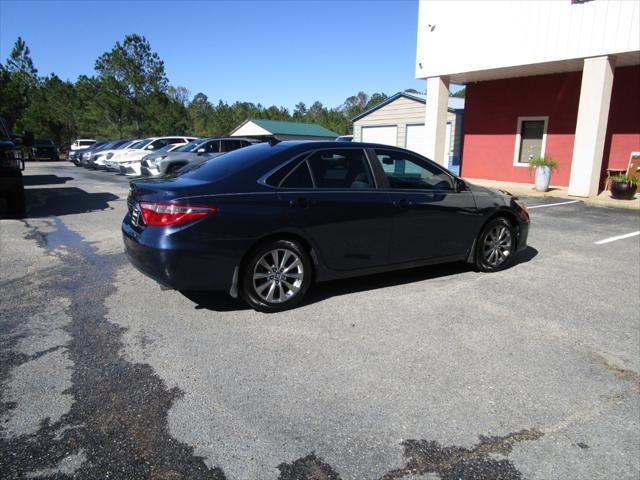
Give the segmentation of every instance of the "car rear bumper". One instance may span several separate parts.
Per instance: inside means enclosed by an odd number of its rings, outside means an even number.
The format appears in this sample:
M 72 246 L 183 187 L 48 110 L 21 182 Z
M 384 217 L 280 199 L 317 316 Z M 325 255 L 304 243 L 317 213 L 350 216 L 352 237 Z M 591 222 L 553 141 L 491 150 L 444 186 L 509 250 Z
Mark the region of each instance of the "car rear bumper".
M 122 225 L 122 231 L 126 255 L 134 267 L 163 286 L 178 290 L 214 290 L 229 291 L 233 282 L 235 270 L 239 261 L 225 255 L 182 248 L 160 248 L 145 240 L 145 230 L 141 233 L 133 229 L 127 222 L 128 215 Z

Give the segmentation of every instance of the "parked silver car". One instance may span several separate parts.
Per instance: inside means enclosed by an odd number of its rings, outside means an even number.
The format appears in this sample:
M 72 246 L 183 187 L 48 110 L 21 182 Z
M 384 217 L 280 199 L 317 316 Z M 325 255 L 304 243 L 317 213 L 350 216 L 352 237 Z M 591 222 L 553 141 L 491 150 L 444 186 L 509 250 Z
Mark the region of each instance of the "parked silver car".
M 188 164 L 196 162 L 202 162 L 220 155 L 226 152 L 232 151 L 256 143 L 260 141 L 251 138 L 231 137 L 224 138 L 200 138 L 172 151 L 159 156 L 148 156 L 143 159 L 141 167 L 141 172 L 143 176 L 156 176 L 171 173 L 179 169 Z

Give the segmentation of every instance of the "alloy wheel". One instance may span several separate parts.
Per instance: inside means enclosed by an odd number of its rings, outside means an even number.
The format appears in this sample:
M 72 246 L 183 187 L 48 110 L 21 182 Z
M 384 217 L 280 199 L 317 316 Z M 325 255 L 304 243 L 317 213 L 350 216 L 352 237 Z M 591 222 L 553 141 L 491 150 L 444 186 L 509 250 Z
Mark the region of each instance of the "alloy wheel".
M 504 225 L 498 225 L 490 230 L 485 237 L 483 245 L 483 253 L 484 259 L 491 267 L 497 267 L 503 264 L 511 254 L 512 246 L 512 236 L 508 227 Z
M 304 278 L 304 270 L 302 261 L 298 255 L 291 250 L 281 248 L 268 251 L 259 259 L 254 268 L 253 275 L 253 287 L 257 295 L 264 301 L 271 303 L 283 303 L 290 300 L 297 295 L 302 286 Z

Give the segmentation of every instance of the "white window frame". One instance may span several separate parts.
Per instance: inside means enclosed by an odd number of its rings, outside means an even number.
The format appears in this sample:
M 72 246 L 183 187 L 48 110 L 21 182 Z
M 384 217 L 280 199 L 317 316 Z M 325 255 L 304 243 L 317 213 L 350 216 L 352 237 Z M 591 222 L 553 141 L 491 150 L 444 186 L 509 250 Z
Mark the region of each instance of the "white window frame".
M 529 163 L 519 161 L 521 142 L 521 134 L 522 122 L 527 121 L 544 121 L 542 143 L 540 157 L 545 155 L 547 136 L 548 116 L 522 116 L 517 118 L 517 131 L 515 139 L 515 146 L 514 151 L 513 166 L 518 167 L 528 167 Z

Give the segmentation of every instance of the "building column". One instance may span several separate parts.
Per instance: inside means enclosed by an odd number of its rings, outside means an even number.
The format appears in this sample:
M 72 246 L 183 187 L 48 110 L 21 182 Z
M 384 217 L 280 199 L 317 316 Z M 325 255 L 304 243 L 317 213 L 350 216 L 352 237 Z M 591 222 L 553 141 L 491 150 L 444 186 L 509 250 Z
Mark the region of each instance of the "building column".
M 586 197 L 597 195 L 599 186 L 609 112 L 610 102 L 614 76 L 614 59 L 606 56 L 590 58 L 584 60 L 578 111 L 568 193 L 570 195 Z
M 428 158 L 448 168 L 448 156 L 445 158 L 445 138 L 448 108 L 449 88 L 449 81 L 448 77 L 435 77 L 427 79 L 426 94 L 425 123 L 425 153 Z

